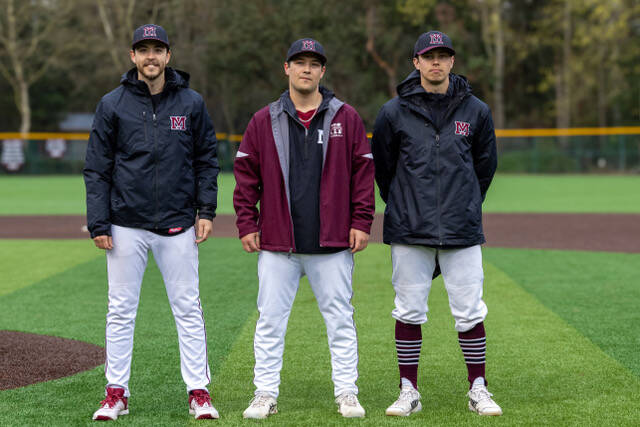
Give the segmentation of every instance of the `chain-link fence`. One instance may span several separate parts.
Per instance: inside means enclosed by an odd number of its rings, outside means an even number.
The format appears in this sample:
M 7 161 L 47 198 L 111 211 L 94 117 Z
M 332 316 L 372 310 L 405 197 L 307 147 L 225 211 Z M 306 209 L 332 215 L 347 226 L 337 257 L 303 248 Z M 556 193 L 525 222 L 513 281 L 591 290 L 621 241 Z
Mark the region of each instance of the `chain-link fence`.
M 538 130 L 498 131 L 499 172 L 522 173 L 640 173 L 640 127 L 637 128 L 607 128 L 615 131 L 598 130 L 601 134 L 589 134 L 571 135 L 569 131 L 564 135 L 539 135 Z M 31 139 L 22 139 L 16 134 L 0 134 L 1 153 L 0 158 L 1 174 L 80 174 L 83 168 L 88 134 L 53 134 L 31 134 Z M 241 139 L 240 135 L 229 135 L 221 133 L 218 136 L 218 156 L 221 169 L 228 172 L 232 171 L 233 161 Z

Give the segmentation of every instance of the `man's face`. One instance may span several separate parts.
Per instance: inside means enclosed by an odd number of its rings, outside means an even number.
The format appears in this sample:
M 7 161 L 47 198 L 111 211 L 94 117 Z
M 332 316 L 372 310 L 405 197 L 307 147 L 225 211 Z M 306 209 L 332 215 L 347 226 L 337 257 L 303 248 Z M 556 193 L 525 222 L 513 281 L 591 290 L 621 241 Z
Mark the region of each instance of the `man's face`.
M 135 49 L 130 51 L 130 56 L 132 61 L 136 66 L 139 73 L 147 80 L 152 81 L 162 75 L 170 58 L 170 52 L 164 44 L 153 41 L 146 41 L 136 44 Z
M 319 83 L 324 74 L 326 68 L 322 64 L 321 60 L 316 56 L 312 54 L 301 54 L 293 57 L 289 62 L 285 62 L 284 67 L 285 73 L 289 78 L 290 88 L 295 90 L 303 94 L 309 94 L 318 90 Z
M 446 81 L 453 66 L 454 62 L 454 57 L 445 49 L 436 48 L 416 57 L 413 58 L 413 62 L 416 69 L 420 72 L 422 80 L 424 80 L 433 85 L 438 85 Z

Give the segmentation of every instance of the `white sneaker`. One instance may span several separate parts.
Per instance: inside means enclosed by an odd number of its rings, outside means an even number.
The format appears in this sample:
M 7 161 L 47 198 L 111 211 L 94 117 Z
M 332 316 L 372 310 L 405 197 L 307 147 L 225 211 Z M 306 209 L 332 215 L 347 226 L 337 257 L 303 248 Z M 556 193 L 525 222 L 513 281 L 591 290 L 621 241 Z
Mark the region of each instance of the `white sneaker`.
M 207 390 L 203 389 L 198 389 L 196 390 L 192 390 L 189 394 L 189 413 L 195 417 L 195 419 L 219 419 L 219 412 L 213 407 L 210 396 Z
M 498 404 L 491 398 L 492 394 L 487 390 L 486 386 L 478 384 L 472 387 L 472 388 L 468 393 L 469 401 L 468 406 L 470 410 L 480 415 L 497 416 L 502 415 L 502 410 Z
M 105 421 L 116 420 L 119 415 L 125 415 L 129 413 L 128 408 L 128 401 L 127 397 L 124 397 L 124 389 L 118 388 L 107 388 L 106 392 L 107 394 L 105 399 L 100 402 L 100 407 L 93 415 L 92 419 L 95 420 Z
M 249 407 L 243 412 L 243 418 L 260 419 L 266 418 L 270 415 L 277 413 L 277 401 L 273 396 L 267 393 L 257 393 L 250 403 Z
M 365 415 L 365 411 L 358 401 L 356 394 L 350 392 L 346 392 L 337 397 L 335 401 L 338 405 L 338 411 L 343 417 L 348 418 L 363 418 Z
M 421 411 L 422 408 L 420 400 L 420 394 L 412 385 L 402 387 L 399 397 L 392 405 L 387 408 L 386 415 L 391 416 L 408 416 L 414 413 Z

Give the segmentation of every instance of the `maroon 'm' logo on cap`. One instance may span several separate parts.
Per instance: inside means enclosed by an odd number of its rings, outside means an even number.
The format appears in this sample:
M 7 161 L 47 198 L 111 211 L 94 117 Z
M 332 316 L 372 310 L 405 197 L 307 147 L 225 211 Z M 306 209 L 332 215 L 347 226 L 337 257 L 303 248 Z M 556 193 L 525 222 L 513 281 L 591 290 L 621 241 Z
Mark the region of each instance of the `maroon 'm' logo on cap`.
M 433 33 L 435 34 L 430 34 L 430 44 L 443 44 L 442 35 L 443 34 Z
M 147 26 L 149 27 L 144 27 L 144 33 L 143 37 L 157 37 L 156 32 L 156 28 L 152 26 Z
M 310 50 L 315 51 L 314 41 L 310 40 L 304 40 L 302 43 L 302 49 L 305 50 Z

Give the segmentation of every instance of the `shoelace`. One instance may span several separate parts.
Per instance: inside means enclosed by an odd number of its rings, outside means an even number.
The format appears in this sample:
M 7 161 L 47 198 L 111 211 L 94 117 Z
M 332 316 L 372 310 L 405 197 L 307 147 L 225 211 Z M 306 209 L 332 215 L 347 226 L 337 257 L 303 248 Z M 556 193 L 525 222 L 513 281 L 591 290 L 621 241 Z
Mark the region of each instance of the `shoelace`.
M 354 394 L 345 394 L 341 399 L 342 404 L 345 404 L 349 406 L 357 406 L 357 400 Z
M 472 388 L 472 393 L 476 395 L 478 401 L 490 400 L 493 395 L 485 388 L 483 387 Z
M 409 401 L 413 400 L 413 394 L 411 389 L 401 389 L 401 392 L 398 399 L 395 403 L 395 404 L 399 404 L 400 402 L 404 400 Z
M 250 406 L 255 407 L 265 406 L 270 396 L 265 394 L 260 394 L 256 396 L 253 399 Z
M 201 390 L 193 390 L 192 395 L 196 401 L 197 405 L 202 407 L 203 406 L 209 406 L 210 402 L 210 398 L 209 394 Z
M 107 406 L 111 408 L 115 407 L 117 403 L 122 397 L 116 394 L 108 393 L 105 399 L 100 402 L 101 407 Z

